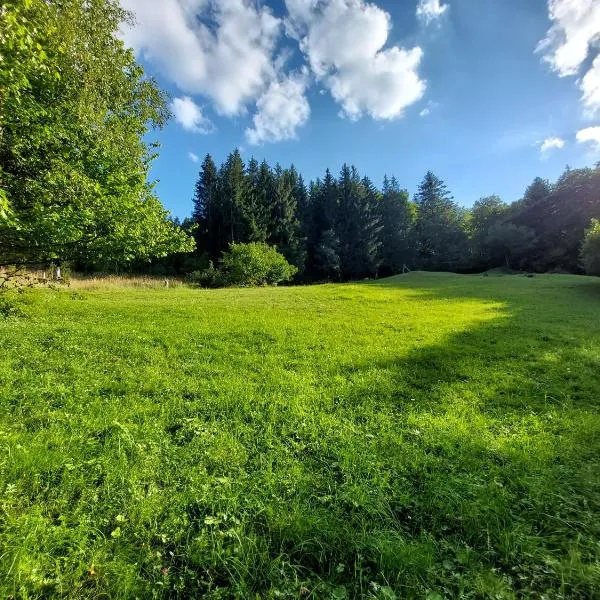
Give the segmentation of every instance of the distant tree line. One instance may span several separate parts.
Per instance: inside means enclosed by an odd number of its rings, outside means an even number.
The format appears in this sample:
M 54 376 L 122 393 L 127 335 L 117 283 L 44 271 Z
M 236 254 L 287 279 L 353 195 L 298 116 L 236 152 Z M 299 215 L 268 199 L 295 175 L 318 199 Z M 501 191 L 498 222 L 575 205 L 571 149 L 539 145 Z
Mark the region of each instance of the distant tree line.
M 428 171 L 412 199 L 394 177 L 385 177 L 380 190 L 368 177 L 362 177 L 355 167 L 344 165 L 336 178 L 328 169 L 323 177 L 307 184 L 293 166 L 285 169 L 252 159 L 245 165 L 238 151 L 234 151 L 219 168 L 209 154 L 204 158 L 195 188 L 193 215 L 182 224 L 196 236 L 197 252 L 190 257 L 172 257 L 159 266 L 180 270 L 218 259 L 231 243 L 262 242 L 275 246 L 298 270 L 298 278 L 305 281 L 348 280 L 391 275 L 414 269 L 439 271 L 478 272 L 498 267 L 517 270 L 581 272 L 585 263 L 581 255 L 583 238 L 593 219 L 600 217 L 600 163 L 593 168 L 566 169 L 555 184 L 537 177 L 518 201 L 508 205 L 497 196 L 481 197 L 470 210 L 459 206 L 442 180 Z

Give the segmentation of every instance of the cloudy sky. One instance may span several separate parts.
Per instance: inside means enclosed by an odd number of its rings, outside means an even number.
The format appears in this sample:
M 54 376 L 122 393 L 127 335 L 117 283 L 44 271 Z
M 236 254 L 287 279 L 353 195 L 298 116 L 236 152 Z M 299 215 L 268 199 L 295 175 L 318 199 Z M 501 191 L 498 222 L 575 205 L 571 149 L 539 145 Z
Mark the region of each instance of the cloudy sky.
M 121 33 L 148 70 L 171 95 L 172 122 L 158 135 L 163 148 L 153 170 L 161 200 L 175 214 L 183 218 L 191 212 L 191 196 L 200 161 L 208 151 L 219 163 L 236 146 L 243 156 L 294 165 L 309 179 L 322 175 L 326 166 L 336 173 L 343 162 L 353 163 L 380 184 L 384 174 L 393 175 L 412 192 L 428 168 L 446 180 L 459 203 L 469 207 L 478 197 L 495 193 L 507 201 L 515 201 L 535 175 L 556 179 L 566 164 L 577 167 L 600 161 L 600 0 L 284 0 L 120 0 L 135 16 L 135 24 Z

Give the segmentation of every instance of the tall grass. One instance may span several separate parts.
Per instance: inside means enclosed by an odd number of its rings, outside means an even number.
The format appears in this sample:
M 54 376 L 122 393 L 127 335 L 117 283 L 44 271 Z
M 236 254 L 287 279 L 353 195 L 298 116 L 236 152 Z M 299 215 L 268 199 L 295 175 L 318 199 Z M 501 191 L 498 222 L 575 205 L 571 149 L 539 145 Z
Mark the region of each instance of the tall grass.
M 79 274 L 74 274 L 69 279 L 69 286 L 75 289 L 91 289 L 138 288 L 154 289 L 159 288 L 179 288 L 185 285 L 182 278 L 166 276 L 114 275 L 98 275 L 86 276 Z

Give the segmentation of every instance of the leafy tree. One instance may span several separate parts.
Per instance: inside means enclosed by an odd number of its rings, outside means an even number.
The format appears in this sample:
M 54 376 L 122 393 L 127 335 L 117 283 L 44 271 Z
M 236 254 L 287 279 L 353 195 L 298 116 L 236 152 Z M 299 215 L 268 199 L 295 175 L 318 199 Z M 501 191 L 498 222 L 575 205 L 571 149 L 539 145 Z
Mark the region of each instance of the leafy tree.
M 485 268 L 491 266 L 492 257 L 490 248 L 488 244 L 488 239 L 491 228 L 505 220 L 508 214 L 509 208 L 498 196 L 494 195 L 482 198 L 475 202 L 471 210 L 470 221 L 471 236 L 473 248 L 473 266 L 476 268 Z
M 592 218 L 590 228 L 586 230 L 582 246 L 581 255 L 582 263 L 587 274 L 594 275 L 600 275 L 600 220 Z
M 60 2 L 30 0 L 6 2 L 0 11 L 0 186 L 0 263 L 46 263 L 50 261 L 81 260 L 107 265 L 194 249 L 194 241 L 169 220 L 147 179 L 156 146 L 143 141 L 151 127 L 161 126 L 168 115 L 165 100 L 153 81 L 147 77 L 115 33 L 128 17 L 116 0 L 64 0 Z
M 490 248 L 492 259 L 492 265 L 498 266 L 503 262 L 508 269 L 521 265 L 526 254 L 535 244 L 535 232 L 527 227 L 517 225 L 510 223 L 496 223 L 490 229 L 486 241 L 486 245 Z
M 600 167 L 593 168 L 571 169 L 567 168 L 556 183 L 551 189 L 551 193 L 537 202 L 516 207 L 510 218 L 511 222 L 534 230 L 538 243 L 528 251 L 526 263 L 530 268 L 540 271 L 556 269 L 577 272 L 580 268 L 580 251 L 582 239 L 591 219 L 600 216 Z

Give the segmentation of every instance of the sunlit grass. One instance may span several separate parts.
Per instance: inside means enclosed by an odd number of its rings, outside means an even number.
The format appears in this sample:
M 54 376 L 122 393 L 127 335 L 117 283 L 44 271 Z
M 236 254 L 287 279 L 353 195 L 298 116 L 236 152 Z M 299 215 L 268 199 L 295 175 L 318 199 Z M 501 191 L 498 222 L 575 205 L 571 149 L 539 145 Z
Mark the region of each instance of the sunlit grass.
M 414 273 L 382 282 L 290 288 L 209 290 L 113 285 L 32 291 L 25 296 L 24 317 L 0 320 L 0 504 L 0 597 L 365 598 L 532 598 L 593 598 L 600 586 L 600 415 L 600 281 L 576 276 L 488 277 Z

